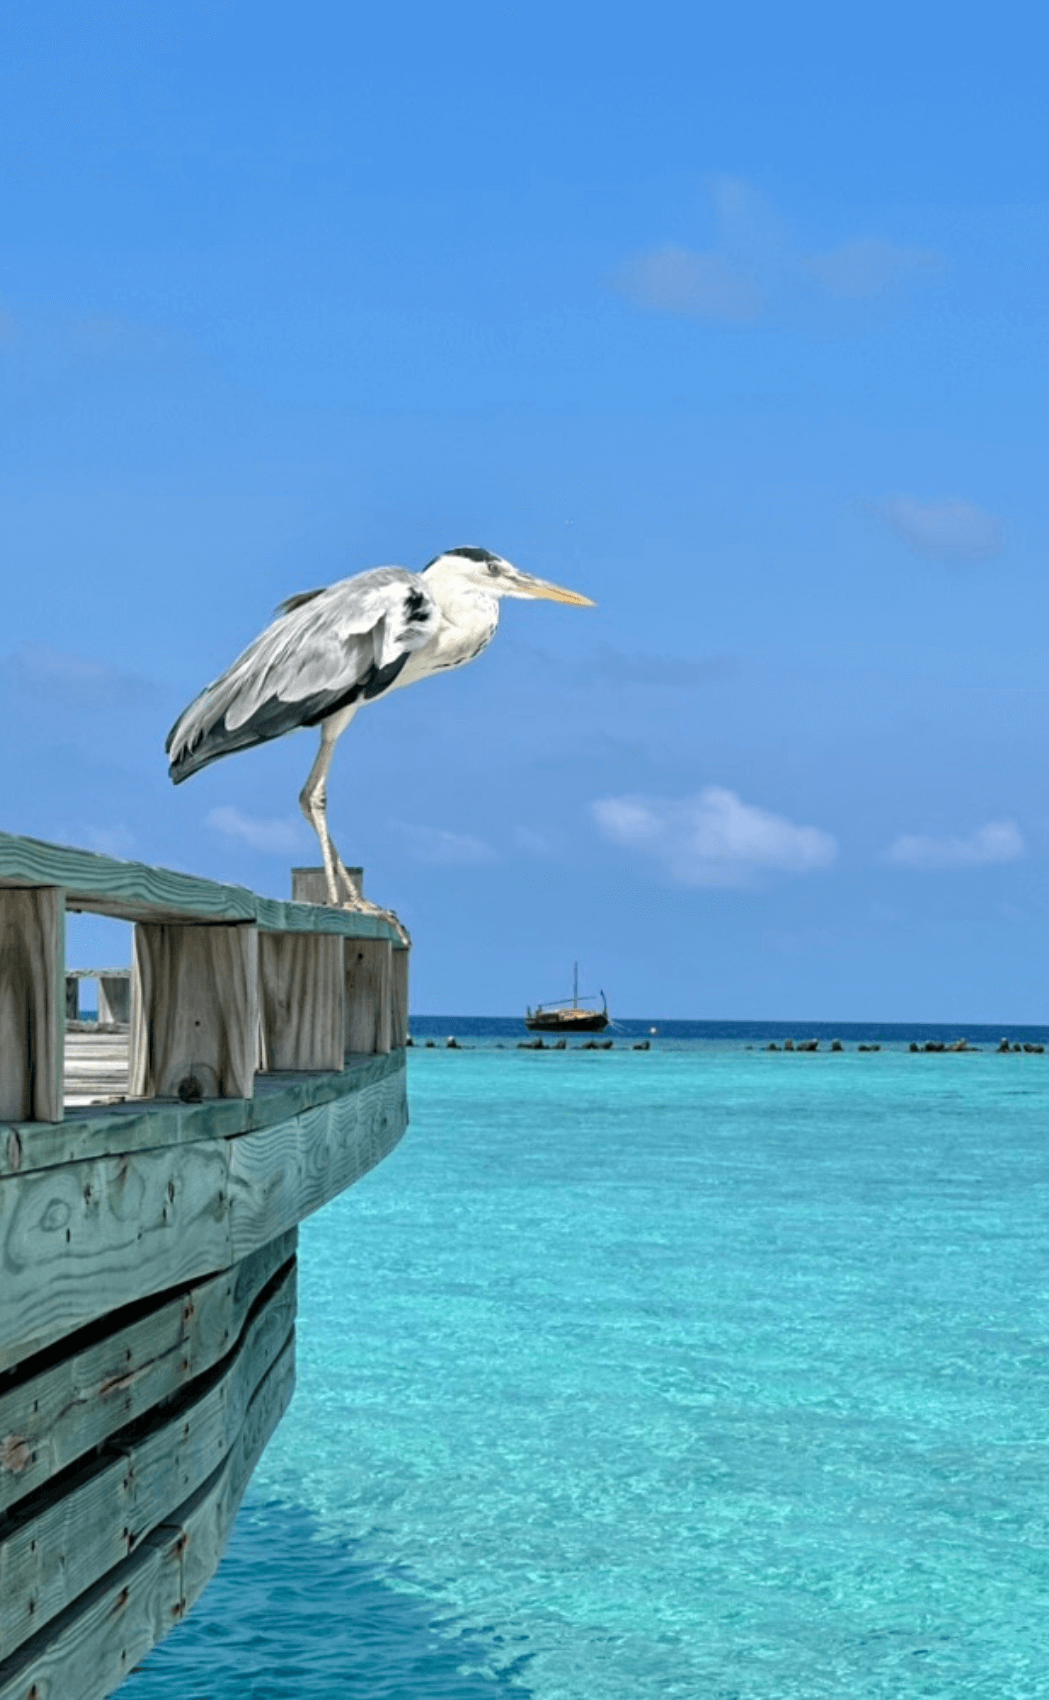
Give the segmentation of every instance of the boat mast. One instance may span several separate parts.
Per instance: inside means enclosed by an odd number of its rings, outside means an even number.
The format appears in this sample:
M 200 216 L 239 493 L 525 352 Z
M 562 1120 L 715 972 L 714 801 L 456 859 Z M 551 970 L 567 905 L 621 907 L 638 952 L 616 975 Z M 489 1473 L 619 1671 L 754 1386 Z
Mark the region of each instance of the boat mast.
M 578 1008 L 579 1004 L 578 995 L 578 965 L 577 961 L 574 965 L 573 992 L 573 1007 Z

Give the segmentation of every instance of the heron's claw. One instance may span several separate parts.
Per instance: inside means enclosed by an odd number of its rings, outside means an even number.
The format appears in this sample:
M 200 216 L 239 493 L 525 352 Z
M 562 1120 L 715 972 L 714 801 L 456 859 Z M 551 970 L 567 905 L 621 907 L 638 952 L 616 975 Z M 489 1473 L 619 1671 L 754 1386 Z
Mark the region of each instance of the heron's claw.
M 354 913 L 370 914 L 389 923 L 396 931 L 403 944 L 407 947 L 411 947 L 411 937 L 405 925 L 392 910 L 385 909 L 361 897 L 346 900 L 339 906 L 347 911 Z

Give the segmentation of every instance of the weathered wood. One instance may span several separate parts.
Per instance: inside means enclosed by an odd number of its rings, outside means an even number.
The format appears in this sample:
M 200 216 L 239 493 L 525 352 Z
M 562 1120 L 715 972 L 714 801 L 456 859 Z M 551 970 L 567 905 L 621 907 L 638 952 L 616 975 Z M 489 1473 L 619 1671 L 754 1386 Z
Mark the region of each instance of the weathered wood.
M 297 1234 L 293 1228 L 251 1254 L 232 1269 L 159 1300 L 146 1310 L 144 1303 L 113 1312 L 79 1345 L 71 1339 L 69 1355 L 30 1374 L 5 1392 L 0 1379 L 0 1513 L 218 1362 L 238 1339 L 252 1304 L 275 1273 L 294 1256 Z
M 225 1140 L 214 1140 L 191 1145 L 103 1158 L 5 1178 L 0 1185 L 0 1369 L 19 1359 L 19 1343 L 34 1340 L 64 1323 L 69 1330 L 135 1299 L 228 1267 L 235 1260 L 229 1255 L 228 1152 Z
M 77 1021 L 79 1017 L 79 976 L 72 974 L 65 974 L 65 1021 Z
M 231 1139 L 217 1136 L 192 1143 L 121 1153 L 0 1178 L 0 1370 L 23 1357 L 26 1343 L 54 1338 L 55 1330 L 69 1331 L 116 1307 L 226 1268 L 288 1228 L 356 1180 L 395 1146 L 407 1126 L 405 1073 L 400 1053 L 392 1066 L 361 1072 L 367 1082 L 291 1119 Z
M 344 1005 L 343 941 L 336 935 L 319 935 L 266 933 L 259 935 L 259 998 L 264 1050 L 264 1068 L 270 1071 L 343 1069 L 345 1024 Z
M 325 906 L 329 904 L 326 873 L 323 867 L 292 868 L 292 898 L 294 902 Z M 347 872 L 357 881 L 359 893 L 363 896 L 364 884 L 364 867 L 348 867 Z
M 100 1023 L 128 1024 L 130 1019 L 130 972 L 100 973 L 97 978 L 98 988 L 98 1018 Z
M 398 1049 L 406 1045 L 409 1034 L 409 983 L 410 949 L 393 947 L 391 958 L 391 1046 Z
M 0 1660 L 108 1573 L 207 1479 L 227 1455 L 244 1421 L 251 1396 L 289 1340 L 295 1315 L 295 1272 L 292 1266 L 255 1314 L 234 1352 L 215 1371 L 199 1395 L 191 1386 L 184 1396 L 125 1431 L 102 1454 L 77 1468 L 79 1474 L 59 1498 L 31 1496 L 16 1507 L 0 1529 Z
M 96 1030 L 67 1031 L 65 1038 L 64 1100 L 67 1109 L 77 1102 L 87 1103 L 113 1097 L 127 1098 L 129 1082 L 128 1031 L 108 1032 Z
M 252 1097 L 259 1027 L 258 998 L 258 934 L 255 926 L 182 926 L 140 924 L 135 927 L 133 956 L 130 1091 L 137 1096 Z
M 211 1099 L 198 1104 L 151 1100 L 83 1106 L 69 1110 L 62 1124 L 0 1125 L 0 1177 L 52 1167 L 80 1159 L 178 1145 L 215 1137 L 227 1137 L 279 1123 L 321 1103 L 328 1103 L 405 1067 L 401 1055 L 390 1056 L 346 1057 L 344 1069 L 337 1073 L 310 1076 L 273 1074 L 257 1076 L 254 1099 Z M 120 1036 L 111 1036 L 114 1044 L 121 1043 Z
M 261 897 L 242 887 L 225 885 L 198 877 L 0 832 L 0 887 L 55 886 L 66 888 L 67 909 L 104 914 L 128 921 L 209 922 L 255 922 L 261 930 L 285 932 L 330 932 L 347 937 L 394 938 L 397 931 L 381 917 L 320 905 L 279 901 Z
M 62 1084 L 65 1005 L 64 956 L 64 895 L 58 887 L 0 890 L 0 1120 L 61 1122 L 63 1114 Z
M 138 1549 L 0 1666 L 0 1700 L 103 1700 L 184 1616 L 218 1566 L 252 1470 L 288 1404 L 294 1387 L 294 1351 L 290 1341 L 256 1391 L 230 1454 L 207 1482 L 143 1541 Z
M 387 940 L 361 940 L 345 941 L 346 995 L 346 1048 L 348 1052 L 385 1054 L 391 1050 L 391 943 Z
M 408 1121 L 403 1073 L 392 1073 L 359 1092 L 311 1110 L 291 1122 L 228 1142 L 230 1157 L 229 1173 L 231 1257 L 235 1260 L 302 1219 L 361 1178 L 399 1143 Z

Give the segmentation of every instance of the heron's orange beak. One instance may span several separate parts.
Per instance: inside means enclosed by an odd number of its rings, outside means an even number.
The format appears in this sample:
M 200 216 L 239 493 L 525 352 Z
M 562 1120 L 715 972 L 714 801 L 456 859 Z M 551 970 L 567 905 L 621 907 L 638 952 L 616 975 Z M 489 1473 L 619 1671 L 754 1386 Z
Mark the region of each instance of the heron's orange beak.
M 586 607 L 597 606 L 591 599 L 574 591 L 552 584 L 522 572 L 519 576 L 519 594 L 541 599 L 547 599 L 567 604 Z

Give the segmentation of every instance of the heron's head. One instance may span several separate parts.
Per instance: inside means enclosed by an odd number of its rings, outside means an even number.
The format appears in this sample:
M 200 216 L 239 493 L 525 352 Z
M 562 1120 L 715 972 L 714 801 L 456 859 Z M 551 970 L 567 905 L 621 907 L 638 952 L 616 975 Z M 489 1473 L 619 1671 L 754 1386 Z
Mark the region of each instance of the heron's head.
M 519 569 L 505 559 L 482 548 L 471 546 L 460 546 L 446 552 L 429 563 L 425 571 L 441 578 L 454 578 L 461 586 L 498 598 L 506 597 L 547 599 L 574 605 L 590 607 L 595 605 L 590 598 L 540 579 Z

